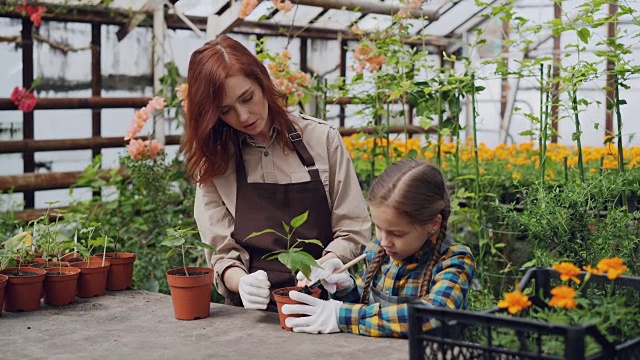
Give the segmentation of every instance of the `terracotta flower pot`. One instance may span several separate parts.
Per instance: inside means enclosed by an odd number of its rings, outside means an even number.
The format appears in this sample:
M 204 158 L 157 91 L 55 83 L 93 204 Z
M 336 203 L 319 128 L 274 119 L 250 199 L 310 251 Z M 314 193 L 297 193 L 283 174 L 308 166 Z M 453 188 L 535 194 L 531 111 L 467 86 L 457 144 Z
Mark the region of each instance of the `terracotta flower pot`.
M 0 317 L 2 314 L 2 310 L 4 302 L 5 293 L 5 289 L 8 282 L 8 277 L 4 275 L 0 275 Z
M 59 306 L 71 304 L 75 302 L 78 280 L 81 271 L 79 268 L 65 267 L 54 267 L 45 269 L 46 273 L 44 284 L 44 302 L 49 305 Z M 52 275 L 54 274 L 63 274 L 61 275 Z
M 20 270 L 23 273 L 31 274 L 26 276 L 16 276 L 12 275 L 19 269 L 15 267 L 1 270 L 0 273 L 8 276 L 7 285 L 5 291 L 5 300 L 4 309 L 7 311 L 34 311 L 40 309 L 40 300 L 42 292 L 45 275 L 45 270 L 28 267 L 21 267 Z
M 85 261 L 72 263 L 69 266 L 73 268 L 78 268 L 81 270 L 78 282 L 78 290 L 77 295 L 80 297 L 85 298 L 104 295 L 106 291 L 106 285 L 109 267 L 110 265 L 109 261 L 104 260 L 104 266 L 102 266 L 102 260 L 90 259 L 90 263 L 84 262 Z
M 136 255 L 132 253 L 128 253 L 118 252 L 116 258 L 116 253 L 110 252 L 112 253 L 106 253 L 106 258 L 110 263 L 111 265 L 108 272 L 107 284 L 106 286 L 107 290 L 114 291 L 130 289 L 132 286 L 132 280 L 134 263 L 136 259 Z
M 193 320 L 205 318 L 209 317 L 210 309 L 211 288 L 213 280 L 213 271 L 211 268 L 193 267 L 187 267 L 190 276 L 184 276 L 184 270 L 182 267 L 167 271 L 167 280 L 170 287 L 175 317 L 180 320 Z
M 60 258 L 60 262 L 61 261 L 72 263 L 78 262 L 85 261 L 84 258 L 81 257 L 80 253 L 76 253 L 74 254 L 73 252 L 64 255 Z M 93 259 L 97 259 L 102 260 L 102 256 L 93 255 L 89 258 Z
M 298 315 L 300 314 L 290 315 L 282 313 L 282 306 L 286 304 L 302 304 L 295 300 L 291 299 L 288 295 L 289 291 L 296 290 L 300 290 L 302 287 L 287 287 L 285 288 L 280 288 L 272 291 L 272 295 L 276 303 L 281 327 L 286 330 L 292 331 L 292 328 L 286 326 L 285 320 L 290 317 L 301 317 L 306 315 Z M 318 288 L 313 288 L 311 296 L 316 298 L 320 298 L 321 294 L 321 290 Z

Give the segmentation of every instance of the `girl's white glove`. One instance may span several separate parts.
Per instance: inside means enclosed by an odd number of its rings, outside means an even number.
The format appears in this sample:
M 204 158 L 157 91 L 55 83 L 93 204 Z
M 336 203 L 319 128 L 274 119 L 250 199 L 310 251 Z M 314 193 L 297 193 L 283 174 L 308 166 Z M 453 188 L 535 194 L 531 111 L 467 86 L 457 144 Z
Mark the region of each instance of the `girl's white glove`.
M 321 268 L 312 267 L 312 271 L 310 276 L 312 280 L 318 279 L 318 278 L 322 279 L 321 283 L 330 294 L 334 293 L 338 290 L 355 287 L 355 283 L 353 279 L 346 270 L 342 272 L 333 274 L 333 273 L 344 265 L 338 258 L 332 258 L 323 263 Z M 296 278 L 299 282 L 299 286 L 310 285 L 310 283 L 305 282 L 306 278 L 301 272 L 297 272 Z
M 270 300 L 270 290 L 269 292 L 270 284 L 266 272 L 262 270 L 243 276 L 239 281 L 239 293 L 243 303 L 244 308 L 249 309 L 266 309 L 267 306 Z
M 284 314 L 300 314 L 309 316 L 295 318 L 291 317 L 286 319 L 285 324 L 293 329 L 294 332 L 301 332 L 317 334 L 318 333 L 331 333 L 340 332 L 338 325 L 339 309 L 342 302 L 334 300 L 322 300 L 297 291 L 290 291 L 289 296 L 294 300 L 304 303 L 305 304 L 286 304 L 281 307 Z

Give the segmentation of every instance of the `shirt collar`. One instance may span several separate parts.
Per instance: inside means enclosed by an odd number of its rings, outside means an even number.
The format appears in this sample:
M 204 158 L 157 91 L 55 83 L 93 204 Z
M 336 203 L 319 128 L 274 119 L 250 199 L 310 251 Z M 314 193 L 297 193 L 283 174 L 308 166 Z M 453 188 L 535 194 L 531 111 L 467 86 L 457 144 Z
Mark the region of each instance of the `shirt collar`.
M 254 141 L 252 137 L 247 134 L 241 132 L 240 141 L 240 146 L 244 145 L 245 142 L 250 145 L 254 147 L 257 147 L 262 145 L 259 145 Z M 272 142 L 275 138 L 278 132 L 278 128 L 276 126 L 272 126 L 269 133 L 270 137 L 270 139 Z

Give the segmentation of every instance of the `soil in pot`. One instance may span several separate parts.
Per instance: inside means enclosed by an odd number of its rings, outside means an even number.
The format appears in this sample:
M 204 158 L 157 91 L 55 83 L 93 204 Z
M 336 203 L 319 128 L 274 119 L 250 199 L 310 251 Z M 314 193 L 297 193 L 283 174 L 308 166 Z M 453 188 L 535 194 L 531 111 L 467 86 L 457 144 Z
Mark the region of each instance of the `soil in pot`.
M 310 289 L 308 286 L 303 287 L 289 287 L 277 289 L 272 291 L 272 295 L 276 303 L 281 327 L 289 332 L 293 330 L 285 325 L 285 320 L 290 317 L 301 317 L 307 315 L 293 315 L 283 314 L 281 309 L 283 305 L 288 304 L 300 304 L 300 302 L 293 300 L 289 297 L 289 292 L 294 290 L 309 294 L 316 298 L 320 298 L 321 294 L 321 289 L 317 288 Z
M 0 275 L 0 317 L 2 314 L 2 310 L 4 302 L 5 292 L 6 286 L 8 282 L 8 277 L 4 275 Z
M 175 317 L 180 320 L 195 320 L 209 317 L 210 309 L 211 290 L 213 279 L 213 270 L 209 268 L 188 267 L 187 269 L 189 276 L 186 275 L 183 268 L 178 268 L 167 271 L 167 280 L 170 287 Z
M 115 253 L 106 253 L 104 257 L 112 264 L 109 268 L 106 289 L 112 291 L 124 290 L 132 288 L 132 282 L 134 263 L 136 259 L 136 255 L 132 253 L 125 253 L 121 252 Z
M 79 297 L 86 298 L 104 295 L 106 291 L 106 287 L 108 272 L 110 266 L 110 262 L 105 260 L 103 265 L 101 260 L 92 258 L 88 264 L 86 261 L 71 263 L 69 267 L 78 268 L 81 270 L 78 282 L 78 290 L 77 294 Z
M 46 268 L 46 275 L 44 285 L 44 302 L 49 305 L 59 306 L 72 304 L 75 302 L 78 280 L 81 271 L 79 268 L 63 267 Z
M 7 285 L 5 289 L 5 294 L 4 309 L 11 312 L 26 311 L 34 311 L 40 309 L 40 300 L 43 289 L 43 284 L 45 276 L 45 270 L 28 267 L 22 267 L 18 272 L 18 268 L 9 268 L 1 270 L 0 273 L 8 277 Z

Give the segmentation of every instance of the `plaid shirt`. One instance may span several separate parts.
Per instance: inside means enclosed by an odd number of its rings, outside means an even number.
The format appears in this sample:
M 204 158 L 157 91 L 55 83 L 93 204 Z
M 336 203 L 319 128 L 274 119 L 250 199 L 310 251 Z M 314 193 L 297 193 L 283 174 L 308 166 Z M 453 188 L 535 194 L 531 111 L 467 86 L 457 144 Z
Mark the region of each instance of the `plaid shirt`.
M 384 306 L 379 303 L 361 304 L 360 300 L 367 267 L 365 267 L 360 276 L 356 279 L 357 287 L 334 294 L 335 298 L 344 301 L 339 310 L 338 323 L 341 331 L 362 335 L 378 337 L 408 337 L 408 304 L 401 304 Z M 428 306 L 458 309 L 467 307 L 467 296 L 475 271 L 475 263 L 469 247 L 455 244 L 443 250 L 440 261 L 434 266 L 432 279 L 429 285 L 429 290 L 421 302 Z M 431 256 L 431 252 L 426 243 L 425 248 L 402 260 L 393 260 L 387 256 L 383 261 L 379 273 L 375 275 L 371 285 L 382 293 L 394 296 L 418 297 L 423 272 Z M 380 246 L 379 240 L 375 238 L 366 249 L 367 256 L 364 263 L 368 266 L 372 262 Z M 435 320 L 423 323 L 423 331 L 433 328 L 436 324 Z

